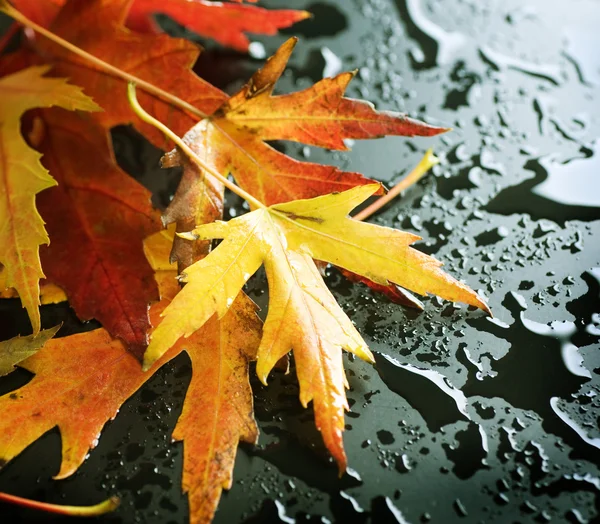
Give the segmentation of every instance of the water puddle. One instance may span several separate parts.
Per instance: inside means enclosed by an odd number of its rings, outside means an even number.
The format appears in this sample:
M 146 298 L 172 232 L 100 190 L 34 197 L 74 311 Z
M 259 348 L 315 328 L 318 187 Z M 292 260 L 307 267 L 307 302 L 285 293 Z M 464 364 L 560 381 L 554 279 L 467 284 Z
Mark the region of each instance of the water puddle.
M 562 224 L 568 220 L 592 221 L 600 218 L 600 193 L 599 189 L 600 157 L 598 153 L 586 158 L 578 158 L 560 163 L 553 154 L 528 161 L 523 167 L 534 173 L 534 177 L 526 180 L 517 185 L 506 188 L 496 195 L 485 207 L 488 212 L 506 215 L 517 213 L 526 213 L 535 219 L 546 218 Z
M 580 297 L 574 300 L 567 305 L 567 310 L 576 317 L 583 327 L 583 329 L 579 329 L 575 335 L 571 338 L 571 342 L 579 347 L 584 347 L 599 341 L 600 337 L 600 268 L 595 267 L 584 273 L 581 277 L 588 287 L 588 291 Z
M 582 159 L 575 159 L 567 163 L 560 163 L 549 156 L 540 160 L 540 164 L 548 172 L 548 177 L 542 182 L 532 188 L 532 193 L 564 205 L 577 206 L 600 207 L 600 187 L 598 183 L 600 179 L 600 155 L 595 155 L 590 158 Z
M 569 399 L 580 390 L 582 385 L 591 379 L 591 372 L 584 367 L 579 348 L 572 343 L 574 336 L 586 327 L 567 321 L 556 321 L 546 325 L 526 318 L 527 304 L 520 294 L 512 292 L 507 294 L 503 304 L 511 313 L 516 320 L 510 325 L 478 319 L 468 322 L 476 324 L 478 329 L 488 332 L 512 344 L 508 354 L 493 363 L 493 369 L 496 374 L 493 378 L 470 375 L 462 391 L 469 397 L 476 395 L 489 398 L 498 397 L 518 408 L 535 411 L 542 419 L 542 424 L 546 430 L 561 437 L 588 458 L 592 459 L 588 446 L 582 449 L 582 441 L 574 437 L 581 434 L 568 415 L 558 408 L 557 399 Z M 596 455 L 594 460 L 600 460 L 600 455 Z
M 553 397 L 550 401 L 551 407 L 555 414 L 587 444 L 599 449 L 600 449 L 600 438 L 597 437 L 593 438 L 588 436 L 586 429 L 561 409 L 559 404 L 561 399 L 557 397 Z
M 444 443 L 443 445 L 447 458 L 453 463 L 452 472 L 458 478 L 464 480 L 473 476 L 476 471 L 487 467 L 486 461 L 489 451 L 487 436 L 481 426 L 474 423 L 470 423 L 465 430 L 458 431 L 455 436 L 456 444 L 449 445 Z
M 270 523 L 289 524 L 295 524 L 297 520 L 287 515 L 285 505 L 280 500 L 274 499 L 266 499 L 263 503 L 260 510 L 256 514 L 249 518 L 243 521 L 247 524 L 256 524 L 268 522 Z
M 341 490 L 340 492 L 331 496 L 330 507 L 335 518 L 336 522 L 352 522 L 357 524 L 361 524 L 367 521 L 369 517 L 368 513 L 362 508 L 357 500 L 346 492 Z
M 375 356 L 377 369 L 382 379 L 391 390 L 400 395 L 421 414 L 431 432 L 439 432 L 443 426 L 462 420 L 469 420 L 469 425 L 455 434 L 455 443 L 442 445 L 447 457 L 453 464 L 452 472 L 459 478 L 464 479 L 471 477 L 475 472 L 487 466 L 486 460 L 489 450 L 487 435 L 481 426 L 473 422 L 467 410 L 468 401 L 464 393 L 450 384 L 447 378 L 437 371 L 424 369 L 408 364 L 401 363 L 389 356 L 376 352 Z M 412 468 L 403 455 L 396 465 L 397 470 L 407 472 Z
M 462 420 L 470 420 L 467 410 L 467 399 L 463 392 L 451 386 L 442 374 L 433 370 L 422 369 L 412 365 L 399 362 L 390 356 L 375 352 L 375 356 L 377 369 L 384 383 L 393 391 L 401 396 L 422 415 L 430 431 L 437 432 L 444 426 Z
M 362 484 L 360 477 L 349 471 L 340 479 L 335 468 L 322 468 L 322 459 L 315 455 L 315 451 L 307 448 L 294 441 L 294 435 L 284 430 L 280 430 L 278 434 L 280 441 L 263 447 L 253 447 L 245 450 L 250 457 L 259 457 L 273 465 L 278 471 L 289 477 L 300 479 L 308 486 L 324 492 L 331 492 L 335 493 L 334 489 L 345 489 L 358 486 Z M 318 442 L 319 437 L 315 435 L 312 442 Z M 268 430 L 264 426 L 263 431 Z
M 446 65 L 452 62 L 460 50 L 464 47 L 468 40 L 467 36 L 461 33 L 448 31 L 431 21 L 424 12 L 421 0 L 396 0 L 396 5 L 405 24 L 408 34 L 418 42 L 419 47 L 411 49 L 411 58 L 415 69 L 423 69 Z
M 448 109 L 457 110 L 461 107 L 473 107 L 481 97 L 481 86 L 482 80 L 480 75 L 468 69 L 464 61 L 460 60 L 455 65 L 450 75 L 450 79 L 455 83 L 455 87 L 447 92 L 443 108 Z

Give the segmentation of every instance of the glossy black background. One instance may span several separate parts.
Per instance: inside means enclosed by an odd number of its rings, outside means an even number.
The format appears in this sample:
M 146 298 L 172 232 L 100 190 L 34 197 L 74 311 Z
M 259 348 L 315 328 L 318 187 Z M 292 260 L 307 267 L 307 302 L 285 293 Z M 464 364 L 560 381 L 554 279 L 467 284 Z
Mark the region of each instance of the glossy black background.
M 491 321 L 477 312 L 429 298 L 421 315 L 401 308 L 361 286 L 351 286 L 333 270 L 327 281 L 377 356 L 377 368 L 347 358 L 351 405 L 345 441 L 353 473 L 337 480 L 336 469 L 326 458 L 309 411 L 301 408 L 294 376 L 275 376 L 267 389 L 252 378 L 261 435 L 258 447 L 241 446 L 236 464 L 234 488 L 223 496 L 215 522 L 403 522 L 591 522 L 600 511 L 599 350 L 600 276 L 600 226 L 599 93 L 600 4 L 596 1 L 391 0 L 310 2 L 299 0 L 292 6 L 313 11 L 315 18 L 284 32 L 302 38 L 279 90 L 283 92 L 306 87 L 337 67 L 326 48 L 341 60 L 341 68 L 360 70 L 348 94 L 373 101 L 381 109 L 399 110 L 455 129 L 437 140 L 392 138 L 356 143 L 349 154 L 331 153 L 288 143 L 279 145 L 291 156 L 336 164 L 392 184 L 416 163 L 427 147 L 434 147 L 443 164 L 375 218 L 376 222 L 418 233 L 425 238 L 418 247 L 444 261 L 448 270 L 488 297 L 497 320 Z M 184 355 L 165 367 L 124 406 L 78 473 L 69 480 L 51 481 L 60 461 L 60 434 L 54 429 L 0 472 L 0 490 L 53 502 L 87 504 L 117 492 L 124 502 L 118 511 L 98 522 L 187 522 L 187 499 L 180 493 L 181 444 L 170 444 L 170 433 L 180 412 L 191 369 Z M 157 205 L 164 205 L 176 186 L 178 174 L 157 169 L 159 154 L 124 127 L 113 134 L 121 165 L 155 192 Z M 203 41 L 208 47 L 197 67 L 199 72 L 230 93 L 262 63 Z M 1 339 L 27 332 L 28 321 L 16 301 L 1 303 Z M 94 323 L 81 324 L 65 306 L 42 307 L 44 327 L 65 321 L 61 336 L 96 327 Z M 2 505 L 0 515 L 3 522 L 58 522 L 63 520 Z M 0 394 L 28 381 L 28 374 L 19 370 L 0 382 Z M 250 285 L 250 296 L 266 307 L 265 283 L 260 275 Z M 259 38 L 269 55 L 286 36 Z M 286 1 L 267 1 L 265 6 L 290 7 Z M 231 198 L 229 209 L 240 212 L 239 202 Z M 165 20 L 165 26 L 179 35 L 181 31 Z M 551 193 L 538 193 L 552 181 Z

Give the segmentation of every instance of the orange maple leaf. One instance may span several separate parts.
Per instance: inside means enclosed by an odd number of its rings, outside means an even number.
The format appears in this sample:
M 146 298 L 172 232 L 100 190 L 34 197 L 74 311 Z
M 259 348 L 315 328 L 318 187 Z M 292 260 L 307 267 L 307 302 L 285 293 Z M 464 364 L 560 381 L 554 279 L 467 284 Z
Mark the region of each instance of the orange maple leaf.
M 126 21 L 127 27 L 141 33 L 159 33 L 160 29 L 153 19 L 153 14 L 162 13 L 170 16 L 180 24 L 197 33 L 209 37 L 222 44 L 244 52 L 248 50 L 249 40 L 244 33 L 250 32 L 255 34 L 274 35 L 279 30 L 311 16 L 309 12 L 297 10 L 272 10 L 246 5 L 235 5 L 243 2 L 234 0 L 235 3 L 217 2 L 208 2 L 204 0 L 129 0 L 130 6 Z M 13 5 L 30 19 L 45 27 L 49 27 L 60 9 L 68 0 L 12 0 Z
M 193 376 L 187 392 L 182 413 L 173 434 L 173 438 L 184 442 L 183 490 L 188 493 L 191 524 L 211 522 L 222 491 L 231 487 L 234 461 L 239 441 L 254 443 L 258 436 L 248 375 L 248 362 L 255 357 L 260 338 L 260 321 L 256 315 L 256 305 L 242 293 L 226 317 L 220 320 L 213 318 L 194 336 L 175 346 L 146 373 L 142 371 L 138 361 L 128 353 L 123 343 L 114 339 L 103 329 L 51 340 L 33 356 L 17 365 L 35 374 L 34 378 L 23 387 L 0 397 L 0 435 L 0 467 L 6 464 L 46 432 L 54 427 L 60 429 L 62 444 L 61 467 L 55 478 L 65 478 L 75 473 L 97 441 L 98 436 L 105 424 L 116 416 L 120 406 L 144 384 L 160 367 L 183 351 L 187 352 L 192 362 Z M 145 242 L 146 253 L 155 271 L 164 298 L 150 310 L 155 320 L 178 290 L 173 267 L 169 265 L 167 256 L 172 240 L 172 233 L 158 232 Z
M 353 75 L 346 73 L 322 81 L 307 90 L 277 97 L 271 96 L 274 85 L 283 71 L 295 44 L 295 39 L 288 41 L 280 49 L 240 92 L 231 99 L 190 72 L 189 65 L 196 53 L 190 50 L 191 43 L 162 35 L 152 46 L 148 46 L 144 35 L 133 35 L 122 28 L 128 5 L 127 0 L 72 0 L 61 10 L 52 27 L 55 33 L 123 72 L 149 82 L 155 81 L 162 93 L 141 93 L 140 100 L 150 113 L 180 135 L 191 127 L 195 116 L 213 113 L 191 129 L 185 138 L 198 154 L 223 175 L 233 171 L 239 184 L 267 204 L 317 196 L 332 191 L 341 191 L 370 181 L 359 174 L 344 172 L 334 167 L 297 161 L 273 149 L 265 141 L 276 139 L 294 140 L 322 147 L 346 150 L 344 138 L 372 138 L 388 134 L 409 136 L 416 135 L 432 136 L 445 130 L 415 121 L 401 114 L 376 111 L 366 102 L 344 98 L 344 92 Z M 101 72 L 87 61 L 42 38 L 37 47 L 47 56 L 56 57 L 55 70 L 70 77 L 90 94 L 107 110 L 96 118 L 108 128 L 119 123 L 131 122 L 157 145 L 165 145 L 164 138 L 133 115 L 113 93 L 125 82 L 113 74 Z M 203 221 L 215 219 L 221 211 L 222 192 L 216 182 L 210 180 L 203 189 L 204 178 L 198 172 L 186 175 L 185 190 L 178 194 L 164 217 L 164 223 L 177 222 L 179 231 L 187 230 L 192 222 L 200 223 L 199 203 L 209 213 Z M 173 254 L 183 269 L 193 261 L 194 248 L 178 240 Z M 186 103 L 173 104 L 165 99 L 164 92 L 173 93 Z M 175 154 L 167 161 L 171 166 L 178 162 Z M 169 53 L 169 64 L 159 58 Z M 92 28 L 83 34 L 77 27 Z
M 168 123 L 183 135 L 203 114 L 210 114 L 228 98 L 225 94 L 193 73 L 190 68 L 196 61 L 199 51 L 198 46 L 185 39 L 173 38 L 165 34 L 154 35 L 135 33 L 123 27 L 131 0 L 70 0 L 61 9 L 51 25 L 53 32 L 76 46 L 127 74 L 151 83 L 163 96 L 145 93 L 140 96 L 153 115 Z M 107 129 L 120 124 L 131 123 L 152 142 L 160 147 L 166 145 L 164 138 L 153 129 L 137 119 L 127 103 L 125 81 L 41 36 L 35 45 L 35 50 L 51 63 L 56 74 L 67 76 L 75 84 L 79 86 L 105 110 L 97 115 L 97 121 Z M 186 110 L 175 104 L 173 100 L 187 103 Z
M 358 173 L 347 173 L 333 167 L 296 161 L 272 148 L 265 142 L 275 140 L 289 140 L 330 149 L 347 150 L 344 139 L 378 138 L 387 135 L 414 136 L 434 136 L 447 130 L 425 124 L 398 113 L 375 110 L 370 103 L 344 97 L 344 92 L 355 74 L 343 73 L 333 78 L 325 78 L 306 90 L 284 95 L 272 96 L 273 88 L 283 72 L 297 41 L 294 37 L 282 45 L 279 49 L 239 92 L 226 101 L 213 115 L 200 121 L 183 138 L 204 162 L 223 175 L 232 173 L 240 186 L 266 205 L 270 205 L 301 198 L 309 198 L 371 182 Z
M 343 73 L 334 78 L 326 78 L 306 90 L 285 95 L 272 96 L 273 88 L 283 72 L 297 41 L 294 37 L 282 45 L 279 49 L 242 89 L 228 100 L 212 115 L 203 119 L 186 133 L 183 139 L 208 166 L 225 176 L 232 173 L 240 186 L 259 200 L 268 205 L 346 190 L 372 181 L 358 173 L 343 171 L 336 167 L 299 161 L 277 151 L 266 142 L 272 140 L 291 140 L 330 149 L 347 150 L 344 139 L 360 139 L 380 137 L 386 135 L 419 136 L 433 136 L 447 130 L 411 119 L 402 114 L 385 111 L 378 112 L 367 102 L 344 97 L 344 93 L 354 73 Z M 183 165 L 187 178 L 185 195 L 208 195 L 213 203 L 218 201 L 218 189 L 222 198 L 222 186 L 209 175 L 205 176 L 175 149 L 163 158 L 163 166 Z M 186 231 L 193 221 L 198 224 L 218 219 L 217 213 L 209 213 L 204 219 L 196 213 L 196 209 L 177 195 L 163 216 L 164 223 L 178 222 L 178 232 Z M 174 257 L 180 261 L 182 270 L 193 261 L 188 255 L 192 248 L 184 246 L 187 240 L 179 240 L 174 247 Z
M 245 33 L 250 32 L 256 34 L 275 35 L 279 29 L 288 27 L 311 16 L 309 12 L 289 9 L 283 10 L 270 10 L 254 6 L 220 2 L 216 3 L 202 0 L 172 0 L 168 2 L 161 0 L 136 0 L 133 4 L 127 20 L 127 26 L 138 31 L 155 33 L 160 31 L 150 15 L 157 13 L 162 13 L 170 16 L 179 23 L 192 31 L 211 38 L 224 45 L 243 52 L 247 51 L 250 43 Z

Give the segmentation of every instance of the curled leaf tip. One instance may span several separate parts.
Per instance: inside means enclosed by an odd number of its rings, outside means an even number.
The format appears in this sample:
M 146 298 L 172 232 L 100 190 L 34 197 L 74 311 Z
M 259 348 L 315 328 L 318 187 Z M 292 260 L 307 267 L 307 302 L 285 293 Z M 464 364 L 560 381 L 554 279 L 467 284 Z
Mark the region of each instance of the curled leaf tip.
M 150 359 L 144 358 L 142 365 L 142 371 L 144 372 L 148 372 L 151 367 L 152 367 L 153 363 Z
M 107 506 L 109 505 L 112 507 L 112 511 L 113 510 L 119 507 L 120 503 L 120 498 L 116 496 L 112 496 L 105 502 L 108 503 Z
M 375 365 L 376 363 L 376 361 L 373 355 L 370 350 L 369 350 L 365 352 L 364 356 L 366 361 L 371 364 Z
M 269 385 L 268 384 L 268 374 L 261 370 L 259 370 L 258 365 L 256 371 L 256 372 L 260 382 L 265 386 Z
M 485 300 L 482 300 L 482 305 L 479 307 L 486 313 L 487 313 L 490 318 L 494 318 L 493 312 Z
M 487 302 L 486 298 L 482 296 L 477 292 L 471 291 L 472 299 L 465 302 L 469 305 L 473 306 L 485 312 L 489 317 L 494 318 L 494 316 Z
M 425 123 L 422 132 L 419 132 L 413 136 L 423 136 L 432 137 L 446 133 L 454 129 L 447 127 L 442 127 L 432 124 Z

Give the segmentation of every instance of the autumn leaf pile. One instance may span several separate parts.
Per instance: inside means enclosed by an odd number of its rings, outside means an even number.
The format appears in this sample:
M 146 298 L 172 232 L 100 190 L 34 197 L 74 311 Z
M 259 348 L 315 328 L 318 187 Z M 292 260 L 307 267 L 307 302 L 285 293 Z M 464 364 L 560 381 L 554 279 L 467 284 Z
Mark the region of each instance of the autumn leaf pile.
M 0 375 L 10 373 L 16 364 L 35 374 L 30 383 L 0 398 L 0 464 L 6 464 L 47 431 L 57 426 L 62 436 L 62 463 L 56 478 L 68 477 L 81 465 L 107 421 L 114 418 L 120 406 L 166 362 L 185 350 L 192 361 L 193 375 L 173 438 L 184 442 L 183 490 L 188 493 L 191 523 L 211 521 L 222 490 L 231 487 L 233 463 L 239 441 L 254 443 L 259 433 L 253 417 L 248 363 L 255 359 L 258 377 L 265 383 L 277 362 L 286 367 L 291 351 L 304 407 L 312 401 L 316 424 L 341 473 L 347 468 L 342 438 L 347 385 L 342 362 L 343 349 L 373 363 L 372 353 L 322 280 L 316 261 L 337 266 L 348 276 L 404 301 L 403 289 L 462 302 L 487 310 L 485 302 L 466 286 L 443 272 L 438 261 L 412 248 L 417 236 L 351 219 L 350 212 L 383 188 L 360 174 L 293 159 L 269 146 L 271 140 L 290 140 L 329 149 L 346 150 L 344 139 L 365 139 L 387 135 L 432 136 L 445 131 L 391 112 L 378 112 L 368 103 L 343 97 L 352 72 L 325 79 L 303 91 L 277 96 L 272 94 L 297 41 L 287 40 L 239 92 L 230 97 L 191 71 L 200 49 L 193 43 L 161 33 L 152 14 L 164 13 L 189 29 L 240 51 L 248 50 L 247 32 L 271 35 L 309 15 L 295 10 L 270 10 L 239 2 L 214 3 L 201 0 L 13 0 L 0 6 L 24 28 L 18 50 L 0 57 L 0 282 L 2 297 L 19 297 L 31 320 L 32 334 L 0 343 Z M 109 130 L 118 124 L 131 124 L 142 136 L 165 151 L 163 166 L 182 166 L 183 176 L 170 205 L 162 212 L 152 207 L 149 192 L 115 164 Z M 41 331 L 39 304 L 67 300 L 80 319 L 97 319 L 104 328 L 86 333 L 52 339 L 58 328 Z M 263 327 L 255 305 L 242 291 L 247 280 L 263 265 L 266 271 L 271 299 Z M 247 199 L 252 211 L 222 223 L 225 186 Z M 127 99 L 127 82 L 136 83 L 137 103 L 132 88 Z

